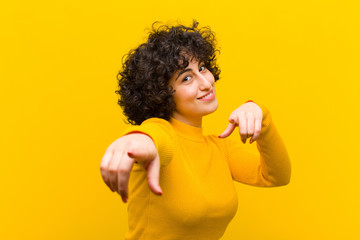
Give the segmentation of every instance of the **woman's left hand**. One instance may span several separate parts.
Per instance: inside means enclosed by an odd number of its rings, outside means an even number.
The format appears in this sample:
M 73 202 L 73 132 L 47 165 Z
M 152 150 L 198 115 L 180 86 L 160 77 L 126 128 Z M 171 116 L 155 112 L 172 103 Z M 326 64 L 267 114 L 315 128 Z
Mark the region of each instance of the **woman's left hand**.
M 260 134 L 262 123 L 263 114 L 261 109 L 256 103 L 252 102 L 248 102 L 243 104 L 238 108 L 230 114 L 229 123 L 227 127 L 223 133 L 219 135 L 219 138 L 225 138 L 229 136 L 234 130 L 238 126 L 242 142 L 245 144 L 247 138 L 251 137 L 250 144 L 258 138 Z

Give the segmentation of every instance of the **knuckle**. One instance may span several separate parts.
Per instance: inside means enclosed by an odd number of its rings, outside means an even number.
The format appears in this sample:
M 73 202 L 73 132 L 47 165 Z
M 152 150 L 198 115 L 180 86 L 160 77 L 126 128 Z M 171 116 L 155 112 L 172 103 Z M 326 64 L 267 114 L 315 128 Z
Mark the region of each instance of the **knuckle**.
M 136 142 L 135 140 L 131 138 L 131 140 L 130 138 L 127 142 L 127 147 L 133 146 Z
M 101 175 L 103 179 L 106 179 L 107 177 L 107 171 L 103 170 L 100 170 Z
M 127 169 L 123 167 L 119 167 L 117 170 L 117 173 L 122 174 L 127 174 L 128 172 L 128 170 Z
M 126 188 L 126 185 L 124 181 L 119 181 L 118 184 L 118 190 L 121 191 L 125 192 Z
M 131 140 L 128 144 L 126 149 L 129 151 L 135 151 L 139 149 L 139 142 L 135 140 Z
M 117 168 L 115 167 L 110 167 L 108 171 L 110 174 L 116 174 L 117 172 Z
M 117 190 L 121 196 L 126 196 L 127 194 L 127 189 L 125 185 L 123 184 L 119 184 L 117 188 Z
M 254 116 L 253 112 L 249 111 L 245 113 L 247 114 L 246 115 L 250 117 L 253 117 Z
M 132 147 L 134 143 L 134 140 L 130 138 L 128 139 L 127 140 L 123 145 L 123 148 L 126 149 L 128 149 Z

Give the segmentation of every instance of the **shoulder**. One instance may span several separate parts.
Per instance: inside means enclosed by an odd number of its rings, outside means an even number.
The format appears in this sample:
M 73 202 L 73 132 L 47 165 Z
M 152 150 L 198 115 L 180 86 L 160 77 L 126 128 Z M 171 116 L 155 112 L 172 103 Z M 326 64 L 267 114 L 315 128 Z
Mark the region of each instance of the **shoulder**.
M 172 127 L 169 121 L 166 120 L 161 118 L 150 118 L 146 120 L 139 126 L 150 125 L 159 126 L 167 128 L 172 128 Z
M 133 132 L 139 132 L 148 135 L 153 141 L 159 153 L 160 161 L 161 165 L 164 166 L 168 164 L 171 160 L 173 155 L 174 149 L 174 138 L 175 134 L 173 129 L 170 123 L 164 119 L 158 118 L 151 118 L 146 120 L 140 125 L 132 125 L 125 129 L 123 135 Z
M 172 136 L 174 135 L 174 131 L 171 125 L 167 120 L 159 118 L 149 118 L 141 123 L 141 125 L 133 125 L 127 126 L 124 130 L 122 134 L 123 135 L 127 134 L 131 132 L 142 132 L 147 134 L 151 136 L 156 135 L 163 135 L 163 134 Z

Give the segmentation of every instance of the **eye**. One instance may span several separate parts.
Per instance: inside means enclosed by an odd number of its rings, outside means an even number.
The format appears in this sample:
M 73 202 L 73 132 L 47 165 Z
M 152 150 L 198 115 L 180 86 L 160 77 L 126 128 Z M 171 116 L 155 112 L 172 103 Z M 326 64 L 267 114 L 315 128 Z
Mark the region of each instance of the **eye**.
M 205 71 L 206 69 L 206 67 L 204 65 L 200 67 L 199 70 L 201 72 Z
M 182 81 L 183 82 L 189 81 L 191 78 L 190 76 L 186 76 Z

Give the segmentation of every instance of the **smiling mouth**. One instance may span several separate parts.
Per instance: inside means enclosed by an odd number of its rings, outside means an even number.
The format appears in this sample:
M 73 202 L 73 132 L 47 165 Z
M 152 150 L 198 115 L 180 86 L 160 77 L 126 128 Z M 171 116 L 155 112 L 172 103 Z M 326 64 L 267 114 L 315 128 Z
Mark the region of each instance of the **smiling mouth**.
M 214 96 L 214 91 L 212 90 L 205 95 L 197 99 L 202 100 L 211 100 Z

